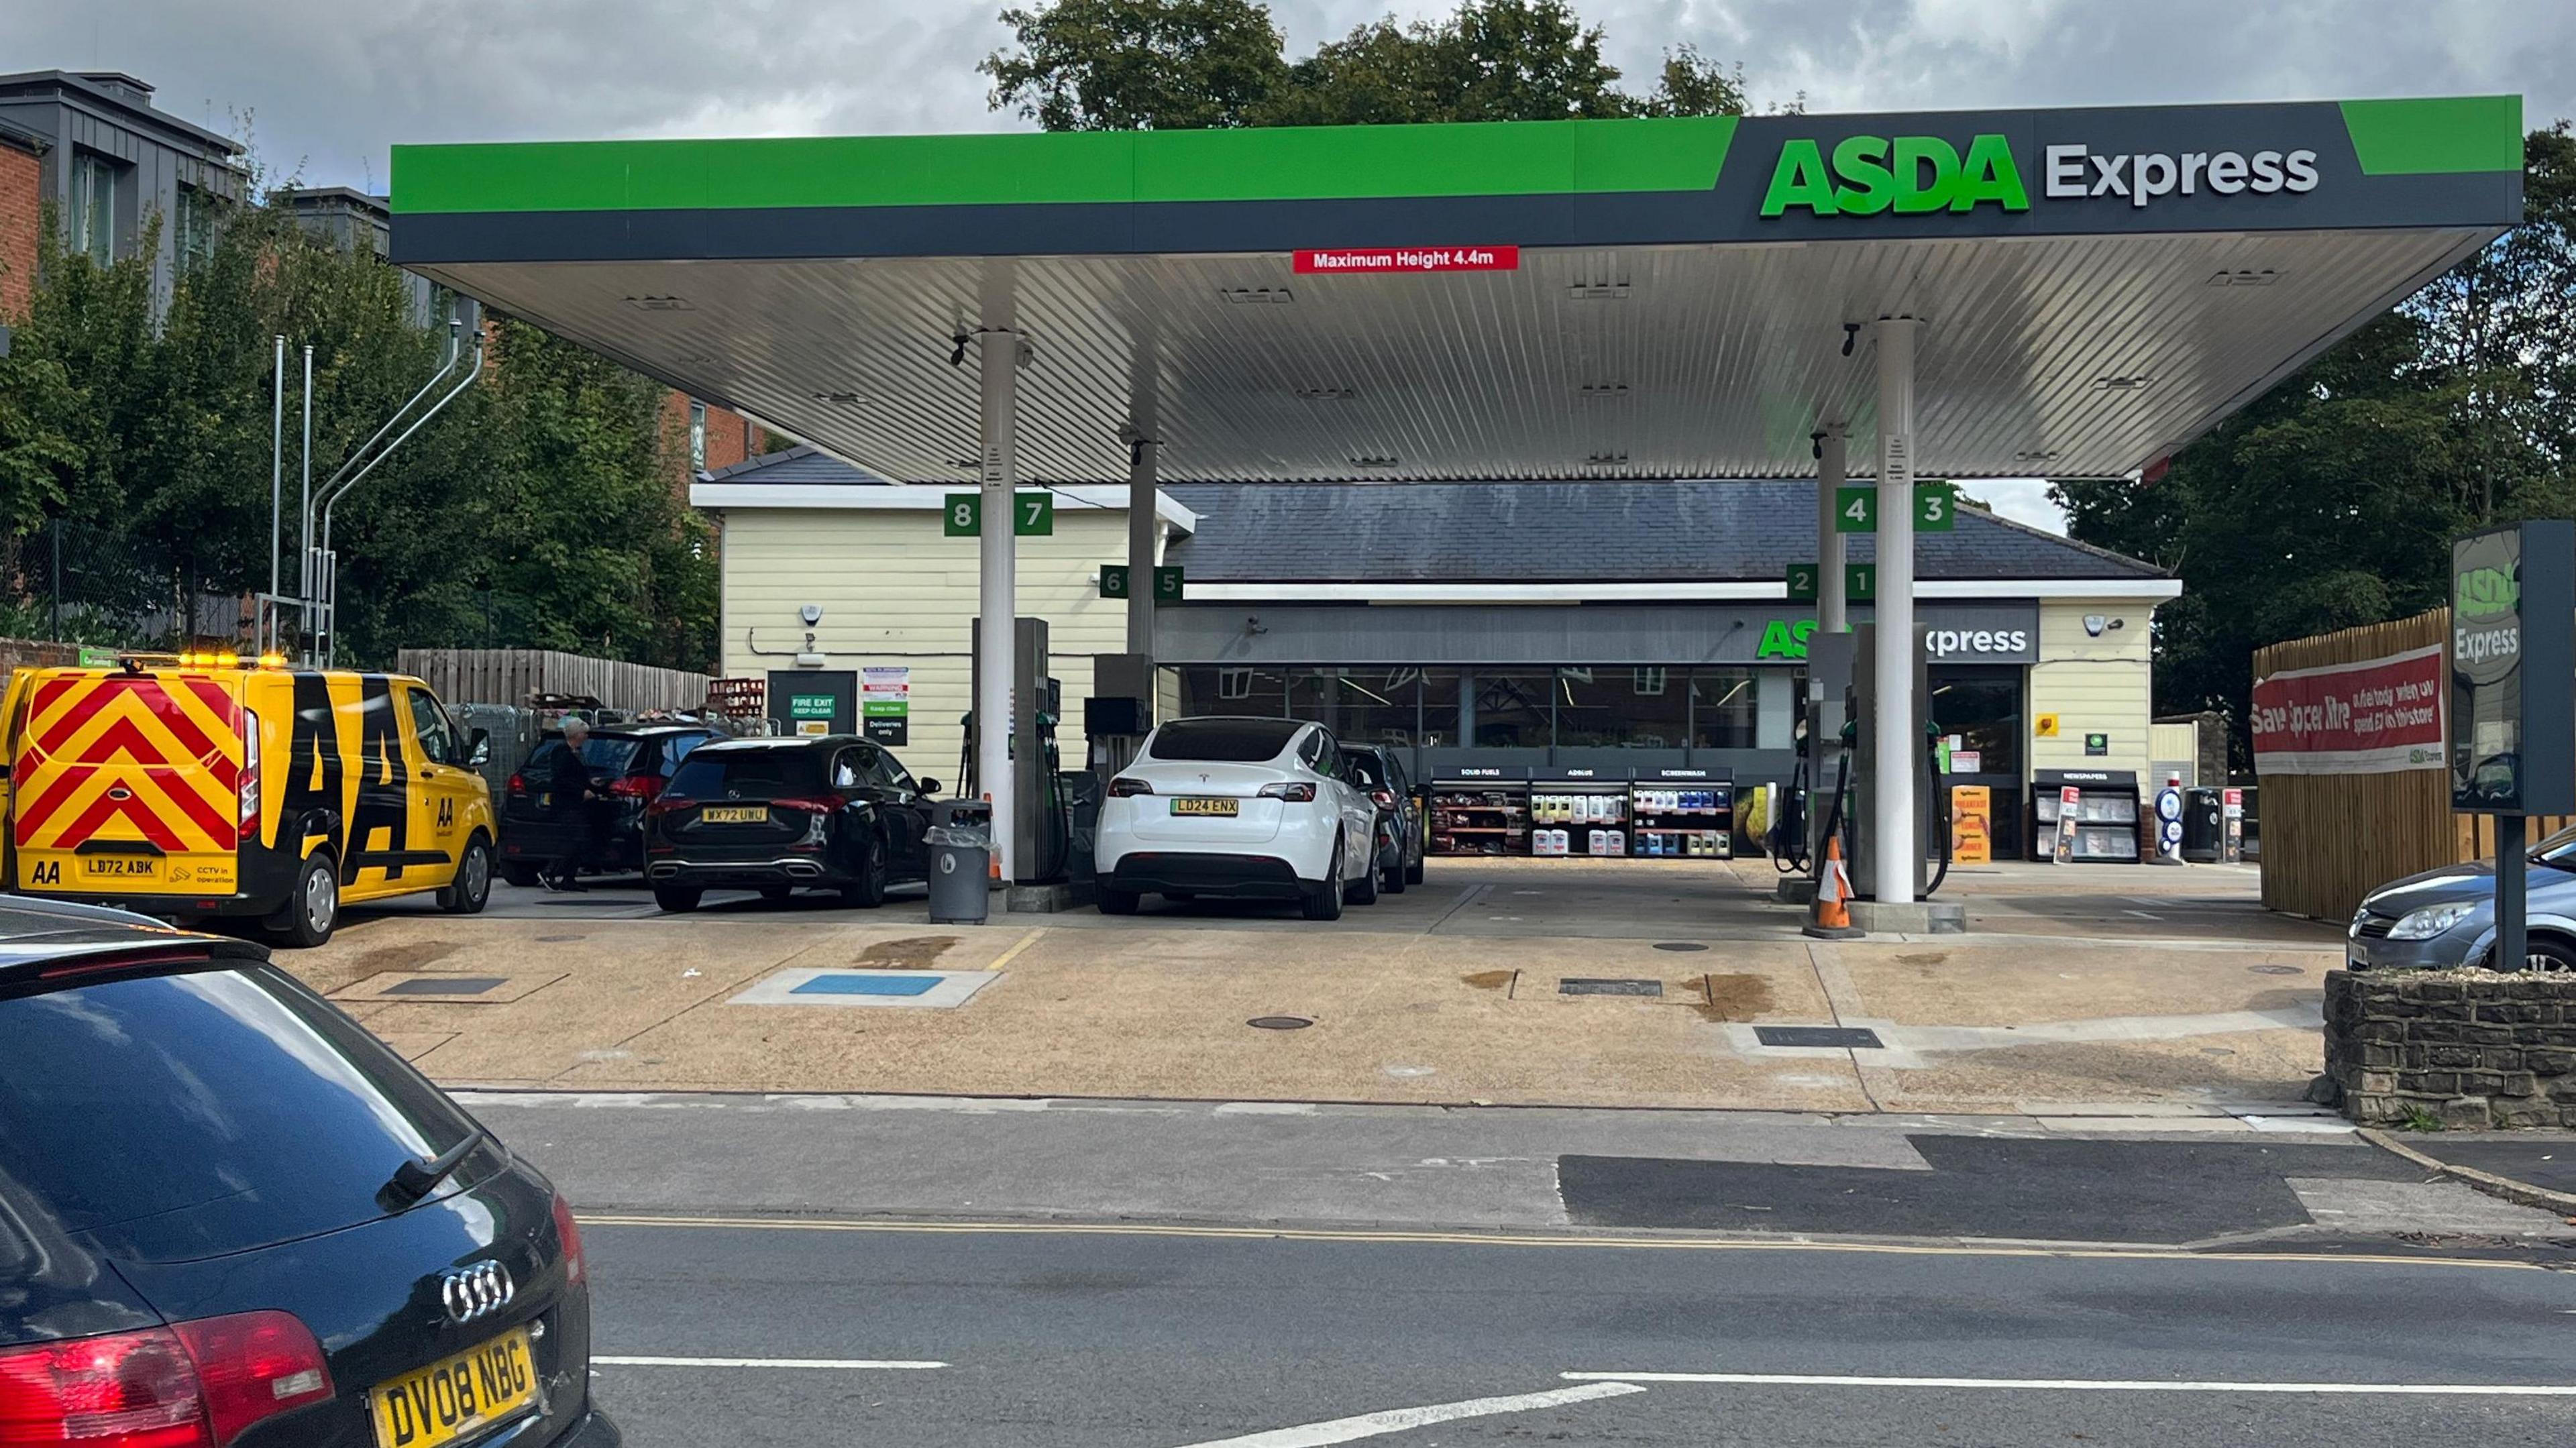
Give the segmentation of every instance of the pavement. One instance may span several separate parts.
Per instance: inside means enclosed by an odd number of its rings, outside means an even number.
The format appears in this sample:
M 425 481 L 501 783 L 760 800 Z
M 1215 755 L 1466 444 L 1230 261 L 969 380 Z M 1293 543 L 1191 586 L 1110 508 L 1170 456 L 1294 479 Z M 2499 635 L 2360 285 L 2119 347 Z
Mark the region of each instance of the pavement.
M 489 914 L 464 920 L 414 905 L 356 912 L 331 946 L 283 958 L 442 1082 L 577 1090 L 910 1093 L 942 1095 L 2089 1116 L 2159 1115 L 2222 1124 L 2291 1107 L 2321 1063 L 2317 1028 L 2323 976 L 2341 954 L 2332 929 L 2261 913 L 2252 871 L 2230 868 L 1987 866 L 1952 874 L 1974 934 L 1822 944 L 1798 936 L 1799 912 L 1769 902 L 1767 862 L 1437 860 L 1426 884 L 1322 926 L 1264 906 L 1158 903 L 1133 920 L 1079 911 L 932 928 L 916 893 L 870 913 L 802 897 L 782 909 L 740 896 L 685 917 L 660 917 L 640 890 L 561 896 L 501 889 Z M 833 1009 L 789 993 L 799 971 L 993 972 L 954 1009 Z M 1766 1026 L 1868 1031 L 1852 1045 L 1764 1035 Z M 1648 994 L 1568 994 L 1590 980 Z M 1253 1019 L 1311 1021 L 1299 1030 L 1254 1029 Z

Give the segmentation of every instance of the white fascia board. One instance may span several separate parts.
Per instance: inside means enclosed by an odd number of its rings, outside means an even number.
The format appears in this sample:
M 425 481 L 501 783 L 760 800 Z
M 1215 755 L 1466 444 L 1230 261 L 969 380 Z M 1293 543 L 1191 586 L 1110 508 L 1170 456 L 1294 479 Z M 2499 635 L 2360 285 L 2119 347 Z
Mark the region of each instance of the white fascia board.
M 975 484 L 750 484 L 716 482 L 691 484 L 691 506 L 709 510 L 802 509 L 841 511 L 939 511 L 949 493 L 975 490 Z M 1060 510 L 1125 510 L 1129 488 L 1125 484 L 1048 485 Z M 1156 515 L 1182 535 L 1193 533 L 1200 518 L 1197 514 L 1158 489 L 1156 496 Z M 1021 491 L 1041 491 L 1036 485 L 1022 484 Z
M 1786 600 L 1783 582 L 1608 582 L 1497 584 L 1427 583 L 1210 583 L 1191 580 L 1184 586 L 1191 602 L 1303 602 L 1476 604 Z M 1914 595 L 1926 599 L 2172 599 L 2182 592 L 2178 579 L 1998 579 L 1918 581 Z

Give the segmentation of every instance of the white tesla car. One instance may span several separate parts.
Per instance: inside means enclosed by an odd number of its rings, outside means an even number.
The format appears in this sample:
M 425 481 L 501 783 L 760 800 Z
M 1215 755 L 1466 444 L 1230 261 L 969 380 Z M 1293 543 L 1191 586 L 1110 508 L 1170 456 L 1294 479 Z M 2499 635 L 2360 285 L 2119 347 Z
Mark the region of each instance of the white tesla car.
M 1365 905 L 1378 897 L 1374 844 L 1376 804 L 1347 778 L 1336 740 L 1317 724 L 1279 718 L 1205 717 L 1166 722 L 1149 734 L 1137 759 L 1111 781 L 1098 823 L 1095 857 L 1102 913 L 1131 914 L 1145 892 L 1181 901 L 1203 895 L 1299 901 L 1308 919 L 1338 919 L 1345 899 Z

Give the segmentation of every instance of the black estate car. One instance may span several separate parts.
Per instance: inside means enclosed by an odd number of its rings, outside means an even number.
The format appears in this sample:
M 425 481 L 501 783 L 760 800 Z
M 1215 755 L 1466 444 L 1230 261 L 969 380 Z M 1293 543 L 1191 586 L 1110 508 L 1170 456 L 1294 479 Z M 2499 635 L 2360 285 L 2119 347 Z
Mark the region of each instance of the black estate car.
M 540 1175 L 384 1044 L 282 970 L 254 942 L 186 933 L 121 911 L 11 899 L 0 903 L 0 1444 L 74 1443 L 146 1448 L 615 1448 L 620 1434 L 589 1401 L 589 1296 L 580 1236 L 567 1204 Z
M 1397 752 L 1381 746 L 1344 744 L 1340 750 L 1353 782 L 1371 797 L 1378 809 L 1376 847 L 1381 891 L 1401 894 L 1408 885 L 1424 881 L 1427 834 L 1411 781 Z
M 926 880 L 929 863 L 926 837 L 938 780 L 914 778 L 891 752 L 862 738 L 842 736 L 720 741 L 696 749 L 648 808 L 647 875 L 657 901 L 665 911 L 692 911 L 709 888 L 756 889 L 773 901 L 784 900 L 799 886 L 836 890 L 846 904 L 871 908 L 881 903 L 889 883 Z
M 523 887 L 536 884 L 541 873 L 579 845 L 579 873 L 640 873 L 644 867 L 643 826 L 646 808 L 696 746 L 725 735 L 704 725 L 673 724 L 594 727 L 583 746 L 583 765 L 603 797 L 582 801 L 555 801 L 543 783 L 553 777 L 552 758 L 568 747 L 560 733 L 549 732 L 518 771 L 511 775 L 499 801 L 500 873 L 510 884 Z

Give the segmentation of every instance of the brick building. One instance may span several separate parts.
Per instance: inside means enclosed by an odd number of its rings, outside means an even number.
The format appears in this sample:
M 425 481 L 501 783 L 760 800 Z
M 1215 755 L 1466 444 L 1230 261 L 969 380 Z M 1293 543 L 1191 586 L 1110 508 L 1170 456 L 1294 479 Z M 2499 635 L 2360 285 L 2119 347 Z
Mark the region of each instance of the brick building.
M 44 136 L 21 127 L 0 122 L 0 327 L 24 315 L 30 301 L 35 276 L 41 220 L 42 158 L 51 145 Z
M 678 430 L 686 445 L 684 467 L 678 472 L 677 485 L 685 496 L 688 485 L 701 473 L 725 469 L 762 454 L 768 435 L 754 420 L 721 406 L 693 399 L 675 391 L 664 395 L 665 428 Z

